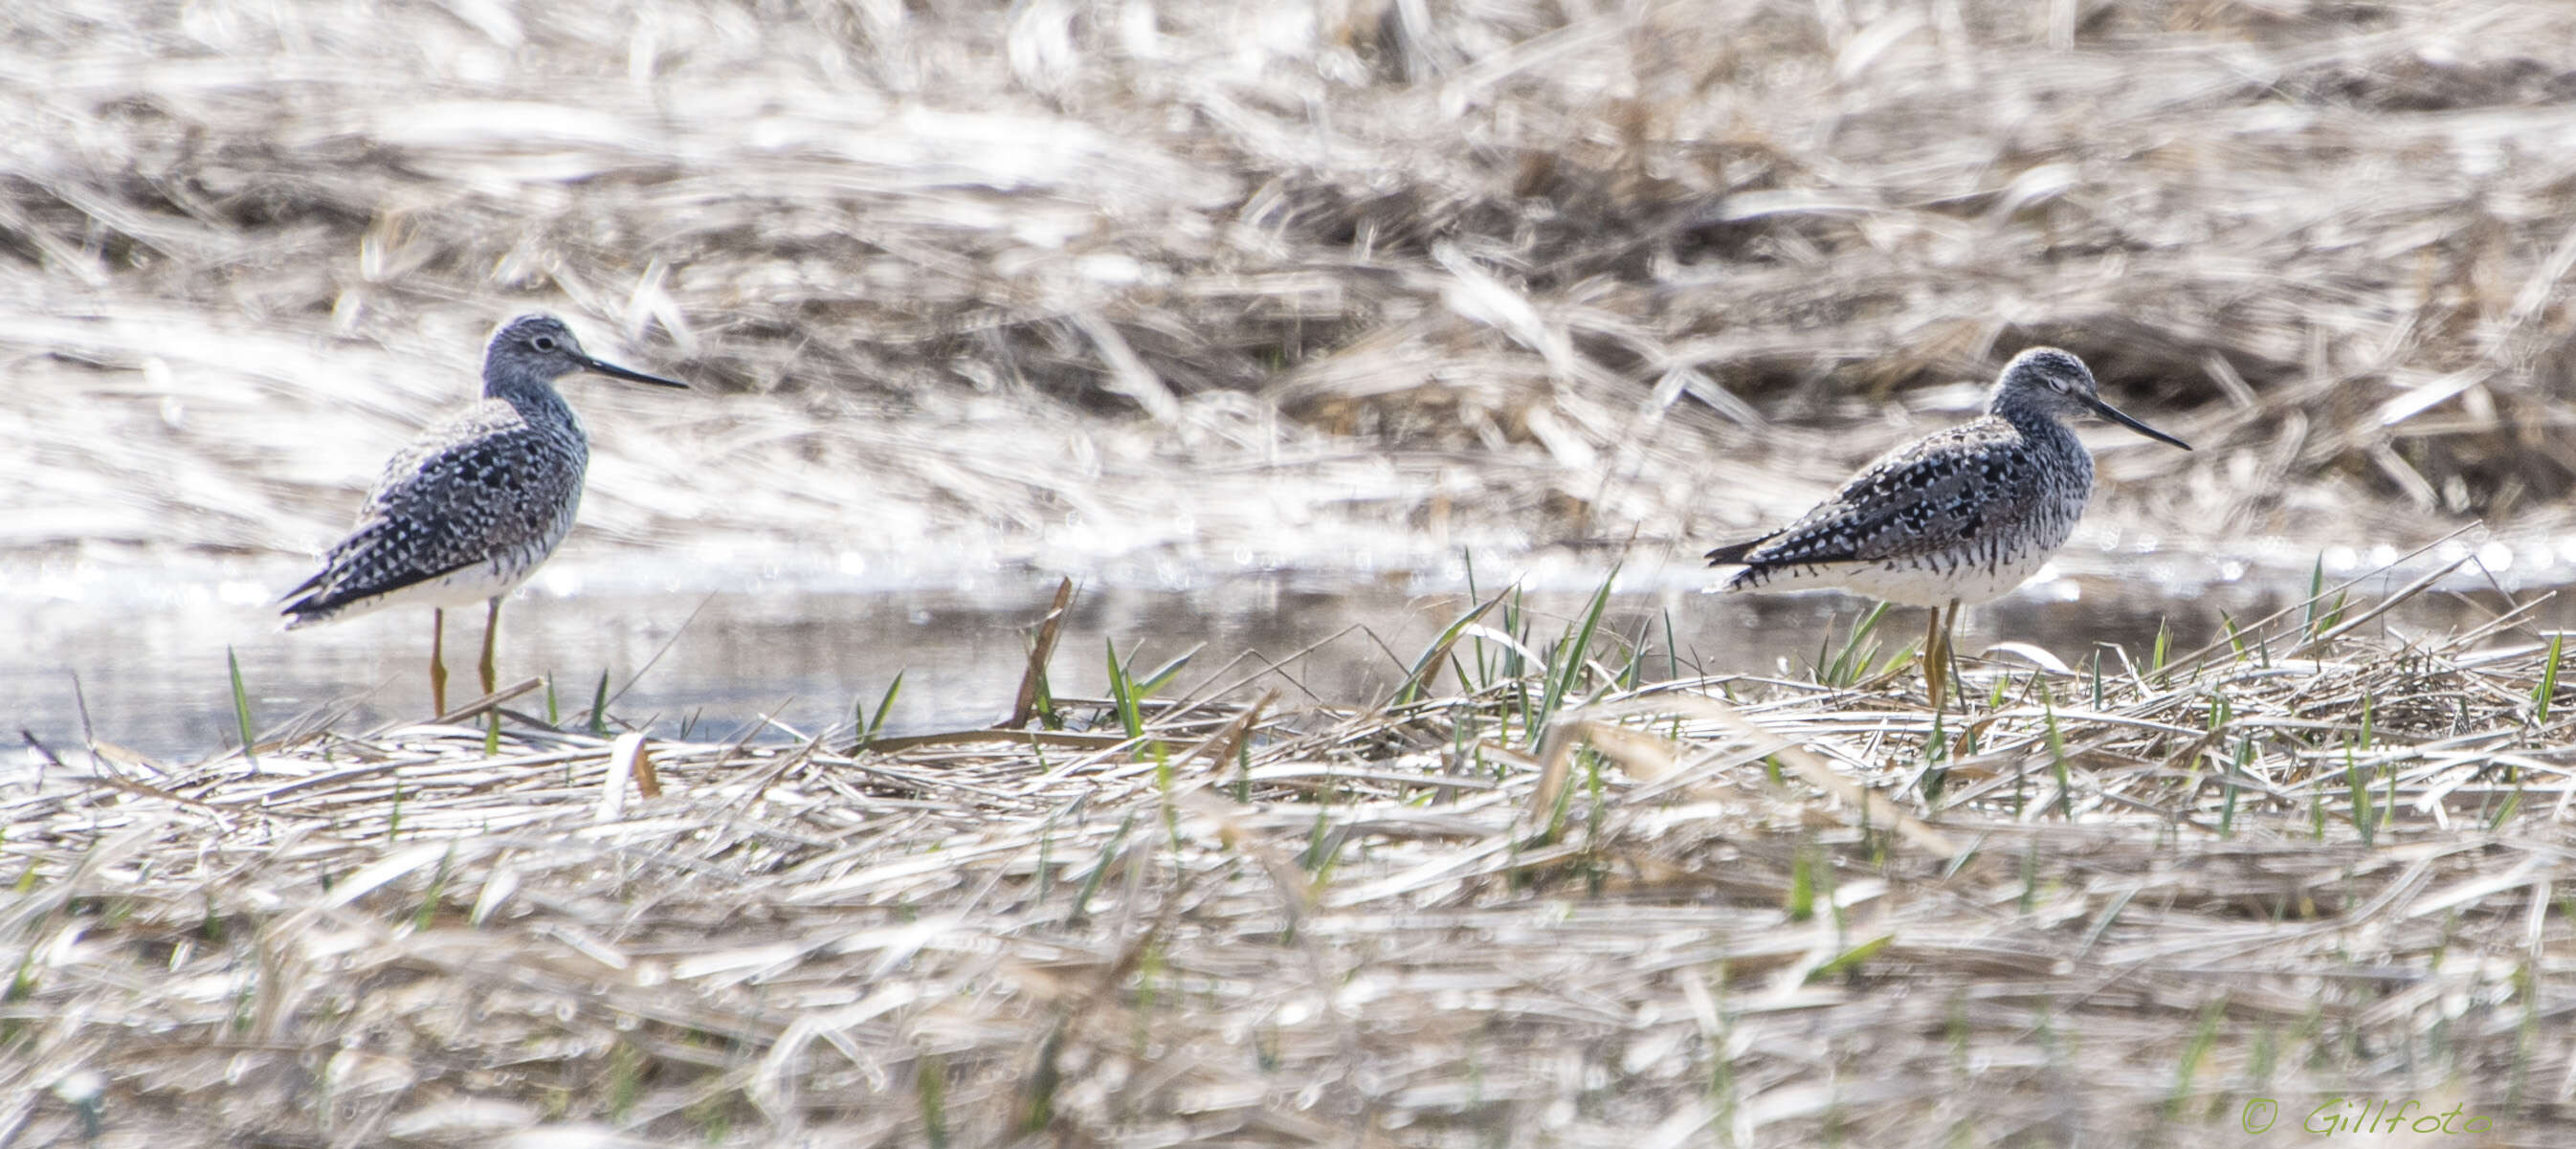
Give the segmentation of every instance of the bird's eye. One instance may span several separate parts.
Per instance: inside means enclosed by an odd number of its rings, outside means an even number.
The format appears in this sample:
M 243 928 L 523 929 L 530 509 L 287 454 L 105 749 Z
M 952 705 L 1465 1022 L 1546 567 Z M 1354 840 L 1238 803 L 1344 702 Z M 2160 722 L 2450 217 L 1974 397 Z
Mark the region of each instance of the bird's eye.
M 536 350 L 542 352 L 550 352 L 556 350 L 557 342 L 552 336 L 540 335 L 531 339 L 531 346 Z

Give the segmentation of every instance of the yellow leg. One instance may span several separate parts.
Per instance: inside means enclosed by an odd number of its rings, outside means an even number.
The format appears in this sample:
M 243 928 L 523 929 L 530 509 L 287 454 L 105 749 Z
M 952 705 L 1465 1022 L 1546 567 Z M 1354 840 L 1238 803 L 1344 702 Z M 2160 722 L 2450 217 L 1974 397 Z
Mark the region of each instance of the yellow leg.
M 496 690 L 495 648 L 497 631 L 497 620 L 502 599 L 497 596 L 489 599 L 486 632 L 479 665 L 480 679 L 484 695 L 488 696 Z
M 1947 610 L 1936 605 L 1931 608 L 1921 660 L 1931 705 L 1936 712 L 1941 711 L 1945 698 L 1949 661 L 1947 618 L 1955 618 L 1955 606 Z
M 433 716 L 444 715 L 446 711 L 445 693 L 447 673 L 443 660 L 443 609 L 433 609 L 433 643 L 430 664 L 430 677 L 433 699 Z
M 1958 681 L 1958 666 L 1955 653 L 1955 633 L 1958 617 L 1962 610 L 1960 604 L 1954 601 L 1947 608 L 1943 621 L 1942 654 L 1948 681 L 1955 685 Z

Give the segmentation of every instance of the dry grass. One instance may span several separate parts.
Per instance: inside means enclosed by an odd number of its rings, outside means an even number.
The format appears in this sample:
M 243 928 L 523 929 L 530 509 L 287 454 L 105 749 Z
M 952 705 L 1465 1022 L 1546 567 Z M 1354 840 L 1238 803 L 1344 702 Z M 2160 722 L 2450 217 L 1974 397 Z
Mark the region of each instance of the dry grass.
M 2567 527 L 2567 270 L 2576 260 L 2576 12 L 2549 2 L 1714 3 L 902 4 L 132 3 L 70 0 L 0 16 L 0 109 L 24 130 L 0 159 L 0 340 L 14 372 L 0 408 L 27 421 L 38 449 L 0 478 L 19 544 L 308 552 L 401 432 L 457 393 L 478 331 L 521 302 L 550 303 L 624 335 L 638 359 L 730 392 L 724 403 L 585 401 L 609 430 L 590 515 L 604 540 L 786 541 L 877 554 L 926 541 L 1065 563 L 1164 547 L 1322 560 L 1358 549 L 1397 556 L 1595 536 L 1684 545 L 1793 512 L 1856 460 L 1969 404 L 1968 381 L 2021 341 L 2057 340 L 2097 362 L 2113 392 L 2203 448 L 2115 452 L 2099 524 L 2226 546 L 2277 534 L 2300 569 L 2323 541 L 2427 538 L 2472 513 L 2507 531 Z
M 2360 604 L 2299 613 L 2200 657 L 2112 658 L 2097 674 L 1976 669 L 1967 714 L 1933 715 L 1905 672 L 1832 685 L 1751 679 L 1646 681 L 1665 655 L 1573 629 L 1555 645 L 1505 610 L 1462 635 L 1428 688 L 1397 704 L 1289 709 L 1143 699 L 1128 735 L 1116 700 L 1055 700 L 1063 724 L 852 745 L 847 731 L 761 746 L 606 740 L 513 720 L 490 758 L 471 724 L 295 735 L 198 765 L 159 769 L 112 752 L 0 789 L 0 824 L 17 894 L 0 911 L 0 956 L 14 973 L 0 1018 L 0 1144 L 84 1144 L 83 1081 L 105 1145 L 1267 1144 L 1900 1146 L 2232 1143 L 2247 1100 L 2278 1098 L 2288 1131 L 2338 1092 L 2460 1105 L 2492 1126 L 2451 1144 L 2558 1146 L 2576 1117 L 2568 838 L 2576 744 L 2554 652 L 2497 625 L 2439 639 L 2393 640 Z
M 722 392 L 682 407 L 579 398 L 603 429 L 588 538 L 1030 559 L 1257 545 L 1266 560 L 1629 536 L 1666 549 L 1789 513 L 1858 458 L 1960 409 L 2001 349 L 2042 338 L 2084 353 L 2123 401 L 2204 449 L 2112 451 L 2095 528 L 2230 545 L 2277 534 L 2302 570 L 2320 543 L 2429 539 L 2470 513 L 2537 536 L 2567 527 L 2576 9 L 2540 2 L 1378 3 L 392 3 L 64 0 L 0 12 L 0 409 L 29 447 L 0 471 L 9 554 L 308 551 L 421 412 L 455 397 L 478 332 L 525 302 L 571 310 L 600 347 Z M 1449 676 L 1403 705 L 1136 707 L 1137 735 L 1096 704 L 1068 704 L 1074 730 L 890 743 L 652 744 L 647 776 L 611 741 L 514 721 L 491 757 L 471 727 L 303 732 L 237 756 L 159 768 L 100 747 L 1 789 L 0 1144 L 527 1145 L 834 1144 L 2007 1145 L 2273 1142 L 2337 1090 L 2463 1104 L 2493 1124 L 2461 1144 L 2563 1145 L 2576 1118 L 2567 880 L 2576 752 L 2551 653 L 2512 628 L 2409 642 L 2297 619 L 2209 661 L 2058 678 L 1984 669 L 1969 720 L 1931 715 L 1900 677 L 1665 682 L 1615 643 L 1511 669 L 1496 639 L 1468 636 Z M 2232 1132 L 2254 1096 L 2283 1099 L 2271 1139 Z

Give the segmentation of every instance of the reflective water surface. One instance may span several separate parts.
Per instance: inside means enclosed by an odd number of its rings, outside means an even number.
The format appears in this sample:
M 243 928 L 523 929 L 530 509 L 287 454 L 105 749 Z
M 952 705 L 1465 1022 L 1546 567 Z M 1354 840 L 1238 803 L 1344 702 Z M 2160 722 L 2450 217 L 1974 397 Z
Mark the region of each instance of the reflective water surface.
M 578 721 L 604 673 L 618 718 L 673 736 L 786 739 L 848 722 L 857 701 L 872 709 L 898 672 L 904 684 L 884 728 L 896 734 L 990 724 L 1008 711 L 1055 577 L 1006 569 L 872 588 L 827 576 L 699 571 L 658 587 L 549 568 L 549 578 L 511 599 L 502 619 L 501 679 L 550 676 L 562 720 Z M 93 736 L 166 760 L 202 758 L 237 743 L 226 653 L 238 657 L 257 727 L 270 731 L 319 708 L 351 707 L 333 726 L 353 732 L 427 716 L 428 611 L 398 610 L 283 634 L 265 600 L 297 572 L 261 566 L 200 572 L 56 573 L 18 578 L 0 602 L 0 630 L 21 638 L 0 651 L 0 695 L 11 723 L 58 750 L 82 743 L 84 715 Z M 1417 653 L 1472 602 L 1464 569 L 1376 576 L 1248 572 L 1177 586 L 1106 577 L 1081 586 L 1052 666 L 1054 689 L 1067 696 L 1097 696 L 1110 642 L 1141 671 L 1198 648 L 1164 695 L 1281 691 L 1288 701 L 1366 702 L 1392 691 Z M 1622 575 L 1604 626 L 1651 649 L 1654 672 L 1802 674 L 1868 605 L 1844 594 L 1701 595 L 1702 572 L 1673 569 Z M 2224 619 L 2250 620 L 2299 601 L 2306 585 L 2218 584 L 2165 594 L 2093 577 L 2045 578 L 1964 618 L 1963 653 L 2010 641 L 2038 646 L 2071 665 L 2105 642 L 2143 654 L 2164 624 L 2181 650 L 2218 636 Z M 1521 579 L 1535 637 L 1552 640 L 1583 607 L 1598 570 L 1574 562 L 1476 574 L 1485 594 L 1504 576 Z M 2504 600 L 2471 587 L 2422 597 L 2385 624 L 2428 631 L 2477 624 Z M 481 615 L 448 617 L 452 702 L 472 698 Z M 1882 637 L 1889 651 L 1920 636 L 1921 612 L 1893 613 Z M 2540 626 L 2566 623 L 2566 604 L 2552 601 L 2534 616 Z M 531 715 L 548 712 L 542 695 L 512 704 Z

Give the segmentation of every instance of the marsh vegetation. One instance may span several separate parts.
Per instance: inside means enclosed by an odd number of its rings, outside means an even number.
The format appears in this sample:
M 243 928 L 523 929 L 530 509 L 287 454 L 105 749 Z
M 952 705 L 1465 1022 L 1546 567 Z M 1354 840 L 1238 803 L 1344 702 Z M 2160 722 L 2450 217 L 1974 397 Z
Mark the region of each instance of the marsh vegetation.
M 104 1108 L 124 1144 L 157 1129 L 244 1143 L 591 1144 L 612 1129 L 641 1143 L 1335 1143 L 1363 1133 L 1416 1144 L 1578 1144 L 1644 1128 L 1675 1144 L 2053 1144 L 2234 1128 L 2257 1098 L 2299 1115 L 2342 1094 L 2408 1097 L 2486 1117 L 2495 1144 L 2542 1144 L 2564 1126 L 2565 822 L 2576 782 L 2562 643 L 2527 640 L 2514 616 L 2434 641 L 2391 642 L 2374 623 L 2394 604 L 2323 586 L 2315 599 L 2199 650 L 2111 651 L 2080 669 L 1974 668 L 1960 709 L 1929 710 L 1905 656 L 1866 618 L 1793 678 L 1687 677 L 1653 628 L 1617 634 L 1592 610 L 1555 624 L 1496 594 L 1427 643 L 1396 690 L 1358 703 L 1226 702 L 1225 679 L 1057 645 L 1042 625 L 1005 727 L 890 738 L 874 722 L 897 683 L 834 729 L 708 744 L 625 733 L 530 681 L 432 725 L 303 728 L 176 770 L 115 756 L 10 788 L 0 825 L 21 865 L 6 926 L 23 946 L 5 1020 L 16 1127 L 61 1144 Z M 1108 697 L 1059 696 L 1049 664 L 1105 656 Z M 80 1105 L 31 1092 L 71 1066 L 113 1084 Z
M 2538 2 L 1325 3 L 60 3 L 0 11 L 0 357 L 2 602 L 30 617 L 138 577 L 173 597 L 98 609 L 191 620 L 193 747 L 142 753 L 48 701 L 0 795 L 0 1144 L 813 1144 L 1996 1145 L 2271 1143 L 2339 1094 L 2484 1115 L 2484 1144 L 2561 1145 L 2576 1117 L 2569 1043 L 2571 729 L 2552 583 L 2570 562 L 2576 9 Z M 1844 615 L 1759 669 L 1691 657 L 1688 624 L 1612 598 L 1603 571 L 1669 572 L 1716 538 L 1782 520 L 1880 448 L 1967 412 L 2001 354 L 2041 340 L 2079 352 L 2121 403 L 2200 449 L 2120 448 L 2052 587 L 2179 594 L 2247 578 L 2287 604 L 2158 634 L 2038 633 L 1966 668 L 1966 696 L 1936 713 L 1908 674 L 1911 618 Z M 574 393 L 598 440 L 588 501 L 541 610 L 629 641 L 450 715 L 265 704 L 243 639 L 396 442 L 462 394 L 488 324 L 534 304 L 564 311 L 598 353 L 702 386 L 678 405 Z M 1044 570 L 1129 586 L 1202 586 L 1207 571 L 1300 572 L 1457 596 L 1400 645 L 1344 633 L 1380 677 L 1325 678 L 1271 640 L 1167 664 L 1197 641 L 1142 614 L 1053 643 L 1043 594 L 976 661 L 974 702 L 887 726 L 947 666 L 849 674 L 818 722 L 737 700 L 709 723 L 603 702 L 687 619 L 585 614 L 583 588 L 704 596 L 777 581 L 895 597 Z M 7 683 L 113 656 L 24 637 L 118 632 L 115 617 L 19 631 Z M 793 695 L 752 659 L 728 673 L 753 698 Z M 2241 1125 L 2256 1099 L 2281 1103 L 2268 1139 Z M 1427 577 L 1472 553 L 1473 587 Z

